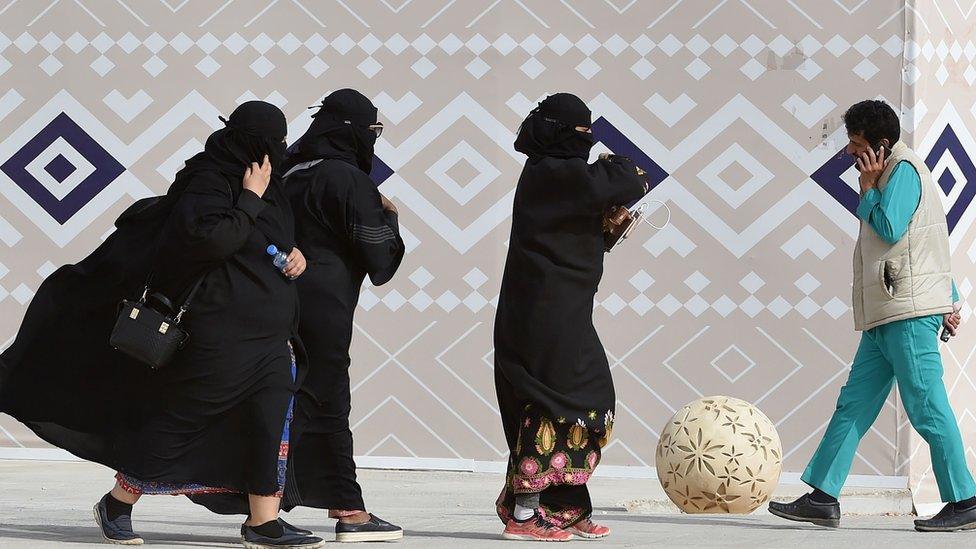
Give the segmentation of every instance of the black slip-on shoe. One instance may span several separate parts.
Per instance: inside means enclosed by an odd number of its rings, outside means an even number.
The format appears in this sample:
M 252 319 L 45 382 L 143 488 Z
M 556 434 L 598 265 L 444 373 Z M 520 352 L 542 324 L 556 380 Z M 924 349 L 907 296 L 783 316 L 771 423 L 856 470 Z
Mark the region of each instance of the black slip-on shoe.
M 314 533 L 312 531 L 294 526 L 287 522 L 283 519 L 279 517 L 278 521 L 282 526 L 285 534 L 292 534 L 299 535 L 310 536 Z M 241 529 L 241 536 L 243 540 L 245 533 L 245 525 L 242 524 Z
M 336 542 L 361 542 L 394 541 L 402 539 L 403 535 L 403 531 L 401 527 L 389 523 L 371 514 L 370 519 L 366 523 L 354 524 L 344 523 L 340 521 L 336 525 Z
M 961 510 L 957 510 L 953 504 L 949 503 L 937 514 L 929 519 L 919 519 L 914 522 L 916 530 L 922 532 L 946 532 L 966 530 L 976 530 L 976 506 Z
M 305 535 L 287 531 L 283 532 L 282 536 L 278 537 L 272 537 L 264 536 L 256 532 L 250 526 L 244 525 L 242 529 L 243 545 L 244 549 L 316 549 L 321 547 L 326 543 L 323 539 L 315 536 Z
M 114 520 L 108 520 L 106 501 L 107 495 L 94 505 L 93 511 L 95 522 L 99 527 L 103 538 L 106 542 L 123 545 L 141 545 L 145 542 L 141 537 L 133 532 L 130 515 L 121 515 Z
M 295 526 L 287 522 L 283 519 L 279 517 L 278 521 L 283 527 L 285 533 L 293 533 L 298 535 L 302 535 L 309 536 L 313 535 L 313 531 Z
M 821 503 L 811 500 L 808 493 L 795 500 L 788 503 L 770 502 L 768 508 L 770 513 L 785 519 L 801 522 L 806 522 L 825 527 L 839 528 L 841 515 L 839 502 Z

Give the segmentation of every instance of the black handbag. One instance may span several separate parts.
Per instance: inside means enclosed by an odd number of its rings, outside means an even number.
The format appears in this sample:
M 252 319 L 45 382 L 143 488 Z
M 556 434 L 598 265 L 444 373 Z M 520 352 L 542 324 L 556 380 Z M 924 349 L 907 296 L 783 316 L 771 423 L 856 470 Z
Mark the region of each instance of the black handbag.
M 156 369 L 166 366 L 184 345 L 190 335 L 180 325 L 183 315 L 189 310 L 190 302 L 203 280 L 202 276 L 195 283 L 175 315 L 171 314 L 172 309 L 165 298 L 158 294 L 153 295 L 154 301 L 171 310 L 167 311 L 158 311 L 149 300 L 150 285 L 148 281 L 138 301 L 123 300 L 120 306 L 120 311 L 111 334 L 109 343 L 112 347 L 134 359 Z

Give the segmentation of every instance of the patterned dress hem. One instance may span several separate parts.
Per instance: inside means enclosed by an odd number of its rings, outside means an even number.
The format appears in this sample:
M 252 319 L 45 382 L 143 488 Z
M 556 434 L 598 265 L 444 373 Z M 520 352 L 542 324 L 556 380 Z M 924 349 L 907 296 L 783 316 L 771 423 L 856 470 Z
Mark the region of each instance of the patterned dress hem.
M 116 480 L 120 488 L 129 493 L 137 495 L 189 495 L 243 493 L 242 491 L 223 487 L 213 487 L 191 482 L 186 483 L 158 481 L 144 481 L 119 471 L 116 475 Z M 290 425 L 293 419 L 294 409 L 294 396 L 289 403 L 282 432 L 282 437 L 279 447 L 277 465 L 277 482 L 278 490 L 273 494 L 267 494 L 272 497 L 283 497 L 289 451 Z M 292 343 L 288 343 L 291 362 L 291 372 L 293 381 L 297 373 L 297 364 Z

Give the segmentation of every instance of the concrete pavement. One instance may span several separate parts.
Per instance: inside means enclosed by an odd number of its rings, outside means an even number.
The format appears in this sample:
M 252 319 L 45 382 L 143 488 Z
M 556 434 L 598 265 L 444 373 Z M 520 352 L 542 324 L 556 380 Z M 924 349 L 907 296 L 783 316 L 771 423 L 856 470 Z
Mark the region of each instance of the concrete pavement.
M 600 547 L 817 547 L 854 547 L 917 548 L 920 544 L 943 548 L 976 548 L 976 532 L 949 534 L 921 534 L 913 531 L 911 515 L 845 516 L 842 529 L 830 530 L 784 522 L 762 511 L 748 516 L 682 515 L 664 500 L 656 480 L 594 479 L 591 483 L 592 498 L 597 509 L 595 519 L 614 529 L 611 538 L 598 542 Z M 435 548 L 538 547 L 534 544 L 502 541 L 499 536 L 502 527 L 493 512 L 493 502 L 502 480 L 499 475 L 464 473 L 363 470 L 360 477 L 372 512 L 405 527 L 406 537 L 397 547 Z M 0 549 L 104 546 L 90 514 L 93 503 L 112 486 L 112 471 L 90 463 L 0 461 Z M 144 498 L 136 508 L 133 524 L 151 547 L 238 547 L 239 518 L 214 515 L 180 497 L 157 496 Z M 290 522 L 314 529 L 331 540 L 333 523 L 319 510 L 299 509 L 285 516 Z M 844 500 L 845 510 L 878 508 L 878 495 L 891 500 L 886 505 L 904 507 L 904 494 L 857 492 Z M 802 489 L 794 485 L 777 492 L 777 498 L 788 498 Z

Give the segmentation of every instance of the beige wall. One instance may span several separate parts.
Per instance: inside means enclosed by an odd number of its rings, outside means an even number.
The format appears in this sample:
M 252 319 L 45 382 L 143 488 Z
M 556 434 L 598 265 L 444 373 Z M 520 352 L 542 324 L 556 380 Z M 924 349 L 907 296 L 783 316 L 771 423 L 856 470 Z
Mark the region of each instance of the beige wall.
M 506 247 L 511 198 L 522 160 L 510 146 L 524 114 L 547 92 L 573 91 L 670 175 L 651 195 L 667 202 L 673 213 L 670 227 L 657 233 L 646 227 L 610 256 L 594 315 L 614 368 L 619 400 L 616 439 L 606 451 L 606 464 L 651 466 L 658 430 L 675 409 L 700 395 L 729 394 L 758 404 L 776 424 L 783 441 L 787 471 L 800 472 L 824 429 L 856 344 L 850 316 L 850 255 L 857 227 L 854 216 L 812 178 L 846 143 L 839 115 L 856 100 L 879 96 L 915 114 L 905 138 L 922 144 L 942 124 L 942 107 L 955 100 L 960 132 L 973 125 L 963 70 L 973 70 L 969 53 L 948 64 L 953 78 L 943 86 L 934 79 L 942 54 L 915 65 L 922 74 L 913 82 L 902 77 L 906 29 L 917 15 L 900 0 L 731 0 L 712 2 L 685 0 L 403 0 L 63 1 L 55 3 L 19 1 L 0 14 L 1 39 L 0 164 L 20 149 L 62 110 L 128 169 L 64 224 L 57 223 L 0 169 L 0 274 L 0 341 L 13 335 L 32 292 L 52 266 L 79 259 L 98 243 L 118 213 L 137 196 L 163 192 L 175 171 L 237 102 L 248 97 L 268 98 L 285 109 L 295 138 L 309 123 L 305 108 L 336 87 L 356 87 L 375 100 L 388 127 L 376 151 L 396 173 L 380 187 L 398 203 L 410 252 L 393 284 L 365 290 L 354 333 L 354 419 L 358 455 L 499 461 L 506 456 L 493 393 L 491 329 Z M 860 448 L 853 472 L 884 477 L 909 475 L 909 455 L 921 455 L 892 399 Z M 964 370 L 976 340 L 966 335 L 951 343 L 947 368 L 958 398 L 976 390 Z M 954 233 L 957 280 L 969 294 L 973 233 L 966 216 Z M 10 418 L 0 420 L 12 437 L 0 437 L 0 447 L 39 444 Z M 942 11 L 972 39 L 972 18 L 950 0 L 939 0 Z M 924 9 L 925 21 L 935 26 L 940 18 Z M 963 428 L 976 441 L 971 414 Z M 856 183 L 851 169 L 842 181 Z
M 937 178 L 949 172 L 956 181 L 944 202 L 950 221 L 968 205 L 976 191 L 976 168 L 973 164 L 976 152 L 976 96 L 971 85 L 976 81 L 975 57 L 976 19 L 972 7 L 963 7 L 951 2 L 915 1 L 918 11 L 911 21 L 913 38 L 920 48 L 907 52 L 909 73 L 919 77 L 910 89 L 917 114 L 912 144 L 928 156 L 927 160 Z M 972 357 L 976 346 L 976 337 L 971 325 L 967 331 L 943 349 L 944 378 L 967 448 L 970 470 L 976 470 L 976 405 L 976 384 L 973 377 Z M 902 412 L 902 426 L 911 433 L 908 446 L 901 459 L 910 463 L 910 476 L 916 507 L 923 513 L 937 509 L 940 501 L 929 458 L 928 447 L 918 434 L 911 431 L 906 418 Z M 971 223 L 975 208 L 967 208 L 952 235 L 953 267 L 964 300 L 972 297 L 971 288 L 976 279 L 973 265 L 976 260 L 976 230 Z M 973 302 L 962 305 L 964 318 L 972 319 Z

